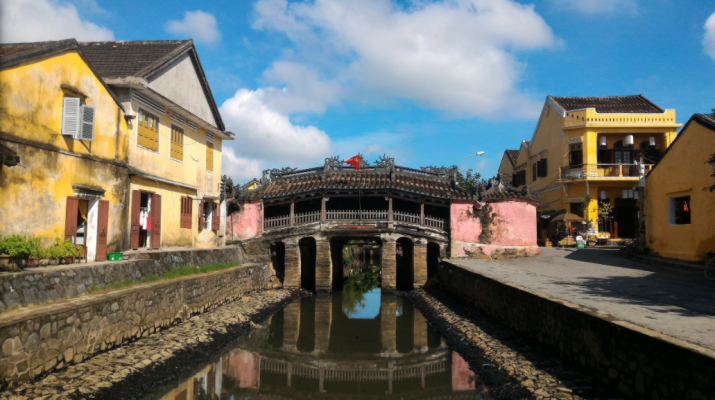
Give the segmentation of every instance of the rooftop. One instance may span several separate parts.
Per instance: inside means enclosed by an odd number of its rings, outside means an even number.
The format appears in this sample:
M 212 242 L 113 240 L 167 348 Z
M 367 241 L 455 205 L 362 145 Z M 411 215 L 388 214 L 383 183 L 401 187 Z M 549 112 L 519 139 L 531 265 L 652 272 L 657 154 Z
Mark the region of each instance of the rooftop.
M 599 113 L 663 113 L 664 110 L 642 95 L 638 95 L 617 96 L 595 97 L 571 97 L 549 96 L 552 100 L 566 111 L 571 111 L 590 108 L 594 108 Z
M 83 54 L 103 78 L 114 78 L 130 76 L 145 76 L 147 72 L 152 71 L 193 44 L 192 40 L 168 40 L 166 41 L 122 41 L 84 42 L 80 43 Z
M 519 152 L 518 148 L 517 150 L 505 150 L 505 152 L 507 155 L 512 165 L 516 165 L 519 153 Z

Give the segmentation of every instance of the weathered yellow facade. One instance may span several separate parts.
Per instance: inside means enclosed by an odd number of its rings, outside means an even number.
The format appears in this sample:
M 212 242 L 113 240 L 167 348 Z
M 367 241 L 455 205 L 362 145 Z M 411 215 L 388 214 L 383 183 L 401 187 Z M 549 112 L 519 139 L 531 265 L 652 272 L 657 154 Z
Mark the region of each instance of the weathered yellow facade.
M 708 252 L 715 252 L 715 194 L 703 189 L 713 184 L 713 169 L 705 163 L 715 151 L 715 118 L 712 114 L 708 115 L 696 114 L 691 118 L 660 162 L 647 176 L 645 189 L 646 245 L 653 253 L 665 257 L 691 261 L 699 261 L 704 259 Z M 671 199 L 687 199 L 686 203 L 680 203 L 678 207 L 687 207 L 690 217 L 689 223 L 678 223 L 674 220 L 675 204 Z
M 109 251 L 118 251 L 125 247 L 126 196 L 129 183 L 126 165 L 128 158 L 128 129 L 122 108 L 83 58 L 75 41 L 64 41 L 53 46 L 52 52 L 16 60 L 12 65 L 0 69 L 0 140 L 20 157 L 19 165 L 0 168 L 0 197 L 4 203 L 0 210 L 0 231 L 3 235 L 18 234 L 39 237 L 47 245 L 65 237 L 67 198 L 78 195 L 78 186 L 91 187 L 104 191 L 103 197 L 89 200 L 90 212 L 94 201 L 109 200 L 109 211 L 107 247 Z M 81 98 L 83 103 L 95 107 L 94 142 L 75 140 L 61 135 L 64 96 Z M 90 259 L 95 249 L 89 249 Z
M 637 233 L 637 213 L 640 206 L 637 188 L 639 180 L 640 168 L 635 166 L 630 158 L 640 148 L 662 153 L 674 140 L 681 125 L 675 122 L 675 110 L 659 110 L 662 112 L 598 112 L 594 107 L 571 110 L 548 96 L 531 141 L 523 141 L 513 173 L 524 171 L 525 180 L 515 186 L 529 185 L 530 191 L 540 194 L 540 213 L 546 215 L 562 212 L 583 213 L 594 236 L 599 234 L 598 201 L 607 202 L 613 207 L 615 216 L 605 223 L 601 222 L 601 236 L 606 232 L 612 237 L 635 237 Z M 599 159 L 599 150 L 621 154 L 628 159 L 608 160 Z M 542 223 L 538 231 L 540 239 L 546 237 L 548 230 L 548 219 L 539 219 Z M 656 160 L 645 159 L 643 172 L 647 173 Z M 642 103 L 653 104 L 641 96 L 629 96 Z M 633 146 L 622 145 L 627 136 L 633 137 Z M 580 162 L 574 159 L 580 156 Z

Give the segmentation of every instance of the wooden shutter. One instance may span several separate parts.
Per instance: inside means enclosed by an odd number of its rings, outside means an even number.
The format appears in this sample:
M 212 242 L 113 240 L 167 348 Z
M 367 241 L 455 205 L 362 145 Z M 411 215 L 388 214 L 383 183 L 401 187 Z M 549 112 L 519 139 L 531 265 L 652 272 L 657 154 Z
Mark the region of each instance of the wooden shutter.
M 220 227 L 220 213 L 218 205 L 215 203 L 211 203 L 212 205 L 212 230 L 215 231 L 219 231 Z
M 69 239 L 73 241 L 73 243 L 77 233 L 78 201 L 80 200 L 76 197 L 68 197 L 67 200 L 66 210 L 65 233 L 65 240 Z
M 137 124 L 138 135 L 137 138 L 138 144 L 151 150 L 158 151 L 159 145 L 159 118 L 152 114 L 140 109 L 138 115 L 139 116 Z
M 108 226 L 108 222 L 109 202 L 105 200 L 99 200 L 97 235 L 97 243 L 95 261 L 103 261 L 107 259 Z
M 181 197 L 181 213 L 180 226 L 181 228 L 190 229 L 192 224 L 192 202 L 190 197 Z
M 536 163 L 532 163 L 532 182 L 537 180 L 537 177 L 540 176 L 538 172 L 539 164 L 540 166 L 539 162 L 534 162 Z
M 207 162 L 206 169 L 209 171 L 213 171 L 213 162 L 214 144 L 211 142 L 206 141 L 206 158 Z
M 203 214 L 204 214 L 204 202 L 202 199 L 199 204 L 199 210 L 198 214 L 199 220 L 198 226 L 200 231 L 204 229 L 205 229 L 205 222 Z
M 79 139 L 83 141 L 93 141 L 94 139 L 95 112 L 95 108 L 91 106 L 86 105 L 82 105 L 80 109 L 81 111 L 81 127 L 79 133 Z
M 151 214 L 152 222 L 153 226 L 151 232 L 151 243 L 153 249 L 160 249 L 161 233 L 161 196 L 157 194 L 152 194 L 151 205 Z
M 170 154 L 172 158 L 176 160 L 183 161 L 183 152 L 184 130 L 174 125 L 172 125 Z
M 131 248 L 135 250 L 138 249 L 139 241 L 139 235 L 141 227 L 140 222 L 141 191 L 135 190 L 132 192 L 131 209 L 131 223 L 130 244 Z
M 63 106 L 62 119 L 61 134 L 64 136 L 70 137 L 74 139 L 77 138 L 80 127 L 80 110 L 81 106 L 79 98 L 67 97 L 63 97 Z

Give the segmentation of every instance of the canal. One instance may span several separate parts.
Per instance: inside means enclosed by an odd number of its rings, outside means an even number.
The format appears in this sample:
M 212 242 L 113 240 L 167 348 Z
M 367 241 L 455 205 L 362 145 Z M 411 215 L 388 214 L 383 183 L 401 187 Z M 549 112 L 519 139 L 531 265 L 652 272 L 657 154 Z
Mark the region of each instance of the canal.
M 169 400 L 275 398 L 401 398 L 429 399 L 434 398 L 491 399 L 490 391 L 471 370 L 460 354 L 450 348 L 440 334 L 430 328 L 424 316 L 404 297 L 380 292 L 378 270 L 367 269 L 365 273 L 346 273 L 343 291 L 335 291 L 332 295 L 304 297 L 290 304 L 212 357 L 208 363 L 196 367 L 191 374 L 159 388 L 142 398 L 146 400 Z

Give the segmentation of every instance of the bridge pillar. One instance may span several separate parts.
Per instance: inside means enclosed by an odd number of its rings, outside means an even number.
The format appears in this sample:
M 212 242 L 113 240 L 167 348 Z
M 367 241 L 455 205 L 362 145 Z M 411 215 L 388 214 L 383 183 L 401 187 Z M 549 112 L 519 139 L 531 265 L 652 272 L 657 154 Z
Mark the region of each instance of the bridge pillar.
M 383 290 L 395 290 L 396 286 L 396 266 L 397 262 L 396 257 L 396 241 L 392 239 L 383 239 L 382 242 L 381 261 L 382 279 L 382 286 Z
M 328 349 L 330 338 L 330 332 L 332 320 L 332 300 L 328 297 L 319 297 L 321 296 L 315 298 L 315 352 L 324 353 L 328 351 Z
M 297 345 L 300 328 L 300 313 L 301 303 L 299 300 L 288 305 L 284 309 L 283 342 L 282 350 L 283 349 L 287 351 L 297 352 Z
M 328 292 L 332 291 L 333 277 L 332 263 L 330 249 L 330 242 L 326 240 L 316 240 L 316 292 Z
M 418 352 L 423 353 L 428 350 L 428 339 L 427 335 L 428 327 L 426 318 L 419 312 L 415 310 L 413 318 L 413 336 L 414 350 Z
M 396 352 L 396 298 L 393 296 L 382 296 L 381 299 L 380 319 L 381 327 L 381 340 L 383 353 L 390 354 Z
M 413 273 L 414 279 L 413 283 L 415 288 L 424 286 L 427 280 L 427 242 L 422 239 L 418 239 L 414 241 L 414 259 L 413 263 L 414 275 Z
M 300 255 L 300 251 L 298 243 L 285 243 L 285 249 L 284 266 L 285 270 L 284 287 L 295 288 L 300 287 L 301 278 Z

